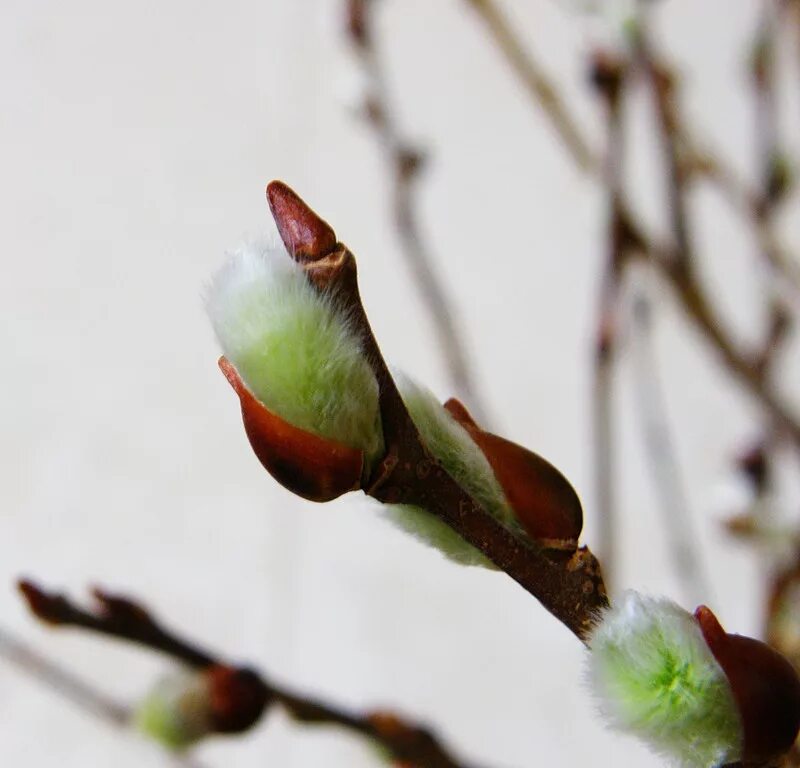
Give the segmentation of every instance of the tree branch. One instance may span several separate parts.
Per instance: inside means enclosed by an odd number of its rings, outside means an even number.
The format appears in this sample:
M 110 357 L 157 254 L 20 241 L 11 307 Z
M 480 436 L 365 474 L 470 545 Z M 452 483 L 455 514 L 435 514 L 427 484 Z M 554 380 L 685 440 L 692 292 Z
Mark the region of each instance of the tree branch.
M 34 615 L 51 626 L 73 627 L 137 645 L 163 654 L 182 664 L 198 670 L 226 666 L 225 660 L 162 627 L 142 604 L 121 596 L 114 596 L 102 589 L 91 590 L 97 603 L 96 610 L 89 611 L 76 605 L 65 595 L 47 592 L 30 581 L 21 581 L 20 589 Z M 265 690 L 270 703 L 280 705 L 292 719 L 300 723 L 338 726 L 374 741 L 388 751 L 394 759 L 416 768 L 477 768 L 455 758 L 428 728 L 415 724 L 387 711 L 373 711 L 362 714 L 356 714 L 314 698 L 299 694 L 250 669 Z
M 365 492 L 383 503 L 419 506 L 440 518 L 536 598 L 581 640 L 585 640 L 594 624 L 598 611 L 608 605 L 605 589 L 597 560 L 585 546 L 577 550 L 575 540 L 566 548 L 536 541 L 507 527 L 481 507 L 444 469 L 427 451 L 398 391 L 373 334 L 359 294 L 355 258 L 343 243 L 311 253 L 287 236 L 283 240 L 316 289 L 335 296 L 361 338 L 363 350 L 379 385 L 379 407 L 386 453 L 361 486 Z M 271 208 L 280 232 L 296 232 L 301 221 L 310 243 L 316 242 L 315 232 L 332 230 L 283 182 L 274 181 L 267 187 Z M 516 477 L 546 498 L 554 486 L 571 488 L 556 469 L 539 457 L 534 457 L 546 477 Z M 558 491 L 553 498 L 554 504 L 544 511 L 560 512 L 559 503 L 565 499 Z

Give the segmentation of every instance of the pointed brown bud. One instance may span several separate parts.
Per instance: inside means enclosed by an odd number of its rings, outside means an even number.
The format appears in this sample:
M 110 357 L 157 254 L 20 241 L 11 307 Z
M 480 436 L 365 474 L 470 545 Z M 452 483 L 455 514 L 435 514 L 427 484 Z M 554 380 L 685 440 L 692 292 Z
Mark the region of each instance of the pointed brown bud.
M 299 496 L 314 501 L 328 501 L 360 487 L 364 458 L 361 451 L 303 430 L 290 424 L 268 409 L 249 391 L 231 362 L 222 356 L 219 361 L 220 368 L 239 397 L 245 430 L 254 452 L 261 463 L 280 484 Z
M 472 418 L 462 403 L 455 399 L 449 399 L 444 406 L 450 413 L 467 431 L 486 457 L 517 519 L 531 538 L 545 545 L 560 549 L 575 549 L 582 529 L 583 520 L 581 503 L 575 491 L 563 475 L 542 457 L 515 443 L 481 429 Z
M 252 670 L 235 668 L 224 665 L 214 665 L 206 671 L 209 683 L 210 711 L 211 724 L 216 733 L 240 733 L 249 729 L 258 721 L 271 699 L 270 691 L 260 677 Z
M 729 681 L 742 723 L 744 737 L 742 762 L 744 766 L 766 764 L 786 753 L 794 743 L 800 726 L 800 681 L 793 667 L 786 659 L 765 643 L 740 635 L 726 633 L 714 614 L 705 606 L 700 606 L 694 613 L 707 644 Z
M 266 192 L 269 205 L 281 237 L 289 253 L 299 262 L 317 261 L 330 253 L 336 248 L 337 242 L 334 230 L 311 209 L 294 191 L 281 181 L 272 181 L 267 187 Z

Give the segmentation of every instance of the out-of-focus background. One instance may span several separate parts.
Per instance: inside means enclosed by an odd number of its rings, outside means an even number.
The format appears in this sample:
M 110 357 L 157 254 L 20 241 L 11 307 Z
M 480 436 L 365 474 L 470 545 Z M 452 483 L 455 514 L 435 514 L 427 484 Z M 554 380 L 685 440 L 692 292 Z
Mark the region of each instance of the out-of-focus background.
M 77 594 L 93 582 L 140 596 L 179 629 L 231 657 L 255 662 L 277 679 L 355 708 L 385 705 L 430 721 L 459 755 L 490 766 L 660 765 L 642 746 L 604 730 L 583 685 L 584 650 L 571 634 L 505 576 L 456 567 L 385 525 L 362 497 L 316 506 L 285 493 L 260 469 L 243 435 L 236 400 L 216 367 L 217 349 L 202 307 L 203 286 L 229 249 L 246 236 L 272 231 L 263 189 L 271 178 L 283 178 L 328 220 L 358 257 L 365 304 L 386 357 L 428 383 L 442 398 L 453 393 L 432 326 L 398 246 L 389 207 L 391 183 L 372 130 L 356 113 L 364 92 L 359 67 L 343 33 L 343 3 L 332 0 L 232 0 L 226 3 L 6 0 L 0 8 L 2 223 L 0 297 L 3 382 L 0 412 L 0 618 L 2 626 L 124 701 L 140 696 L 166 664 L 161 658 L 74 632 L 47 632 L 26 615 L 13 586 L 22 573 Z M 557 137 L 511 74 L 464 0 L 383 0 L 376 12 L 382 55 L 397 119 L 430 156 L 417 188 L 422 228 L 449 293 L 495 429 L 545 455 L 571 479 L 584 501 L 588 544 L 598 531 L 591 454 L 591 377 L 600 269 L 607 251 L 605 194 L 570 163 Z M 706 598 L 729 629 L 759 633 L 763 575 L 752 550 L 727 538 L 719 521 L 742 501 L 730 458 L 755 432 L 760 411 L 724 371 L 669 297 L 656 293 L 656 345 L 670 420 L 713 590 Z M 656 11 L 655 38 L 682 74 L 682 107 L 689 120 L 744 176 L 755 174 L 753 106 L 745 59 L 761 3 L 751 0 L 663 0 Z M 168 765 L 158 747 L 102 725 L 0 660 L 0 760 L 13 766 Z M 620 537 L 614 589 L 630 587 L 683 599 L 668 556 L 636 411 L 630 366 L 623 360 L 616 375 Z M 738 338 L 754 342 L 764 330 L 764 277 L 752 234 L 715 193 L 701 190 L 692 199 L 702 276 Z M 604 30 L 553 0 L 506 0 L 500 3 L 568 99 L 597 151 L 603 147 L 602 110 L 587 84 L 586 58 Z M 338 731 L 301 729 L 276 714 L 242 739 L 214 739 L 196 751 L 208 766 L 374 766 L 378 759 L 364 743 Z M 662 169 L 647 100 L 636 96 L 630 104 L 632 158 L 628 176 L 630 199 L 655 231 L 665 231 Z M 781 80 L 782 121 L 795 126 L 800 103 L 800 79 Z M 777 378 L 791 396 L 800 368 L 789 353 Z M 800 245 L 796 216 L 782 221 L 786 239 Z M 800 133 L 785 129 L 787 147 L 798 151 Z M 777 500 L 797 498 L 797 487 L 784 486 Z

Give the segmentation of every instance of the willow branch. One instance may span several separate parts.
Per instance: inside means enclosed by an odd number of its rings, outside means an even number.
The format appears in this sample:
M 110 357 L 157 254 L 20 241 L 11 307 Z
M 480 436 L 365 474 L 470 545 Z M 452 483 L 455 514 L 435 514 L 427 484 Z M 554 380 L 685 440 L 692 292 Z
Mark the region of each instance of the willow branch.
M 275 221 L 289 252 L 305 272 L 311 284 L 326 294 L 334 295 L 361 340 L 363 353 L 378 382 L 380 420 L 384 439 L 385 456 L 370 467 L 368 477 L 361 477 L 357 486 L 382 503 L 416 505 L 438 517 L 531 594 L 581 640 L 585 641 L 596 621 L 597 612 L 608 605 L 599 563 L 587 547 L 577 547 L 583 518 L 574 490 L 558 471 L 539 456 L 482 430 L 465 414 L 475 434 L 492 442 L 493 456 L 505 465 L 511 462 L 512 474 L 504 486 L 532 501 L 536 521 L 552 523 L 555 539 L 546 533 L 535 539 L 504 523 L 481 507 L 480 503 L 461 487 L 427 450 L 394 382 L 371 328 L 359 292 L 355 256 L 337 239 L 333 230 L 294 191 L 278 180 L 268 184 L 267 194 Z M 245 416 L 252 406 L 250 396 L 242 401 Z M 242 393 L 243 387 L 233 384 Z
M 601 170 L 599 162 L 579 127 L 578 120 L 572 115 L 561 97 L 557 88 L 544 68 L 518 38 L 511 23 L 494 0 L 465 0 L 476 12 L 497 47 L 533 102 L 542 110 L 570 156 L 578 168 L 585 173 L 597 173 Z
M 161 653 L 186 666 L 199 670 L 226 664 L 223 659 L 162 626 L 142 604 L 127 597 L 112 595 L 104 590 L 94 589 L 92 593 L 96 601 L 95 610 L 89 610 L 77 605 L 64 595 L 46 591 L 30 581 L 22 581 L 19 588 L 34 615 L 50 626 L 72 627 L 130 643 Z M 296 692 L 249 668 L 266 692 L 270 703 L 280 705 L 290 717 L 299 723 L 337 726 L 366 738 L 382 746 L 397 761 L 419 768 L 476 768 L 470 764 L 457 760 L 427 727 L 415 724 L 387 711 L 378 711 L 356 714 L 317 699 Z
M 401 249 L 433 324 L 454 389 L 464 398 L 481 418 L 486 418 L 486 408 L 479 394 L 474 371 L 469 359 L 455 315 L 452 300 L 433 267 L 434 259 L 423 235 L 417 213 L 416 186 L 423 162 L 422 153 L 403 138 L 392 103 L 384 72 L 373 21 L 375 0 L 347 0 L 349 38 L 368 80 L 365 113 L 380 146 L 392 183 L 392 211 Z

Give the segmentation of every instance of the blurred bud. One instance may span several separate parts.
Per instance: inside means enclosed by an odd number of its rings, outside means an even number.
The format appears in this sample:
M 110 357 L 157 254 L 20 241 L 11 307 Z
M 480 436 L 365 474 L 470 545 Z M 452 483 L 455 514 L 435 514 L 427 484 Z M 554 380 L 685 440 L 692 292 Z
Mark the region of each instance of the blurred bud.
M 210 718 L 214 730 L 219 733 L 239 733 L 248 730 L 260 719 L 271 699 L 270 693 L 259 675 L 253 671 L 245 668 L 236 668 L 225 665 L 214 665 L 205 672 L 208 681 L 210 701 Z
M 137 707 L 135 718 L 138 728 L 146 735 L 173 750 L 183 750 L 210 734 L 235 733 L 246 731 L 258 721 L 269 702 L 269 691 L 259 677 L 253 671 L 221 665 L 214 665 L 204 670 L 179 670 L 163 677 Z
M 173 750 L 182 750 L 213 732 L 211 714 L 209 681 L 206 675 L 195 671 L 184 670 L 170 674 L 161 679 L 139 704 L 135 714 L 135 719 L 138 729 L 152 739 Z
M 249 245 L 238 250 L 211 283 L 207 298 L 208 312 L 225 355 L 220 366 L 240 398 L 245 427 L 253 449 L 265 468 L 288 489 L 311 500 L 325 501 L 360 486 L 361 476 L 384 451 L 378 404 L 378 383 L 362 351 L 360 340 L 338 307 L 334 296 L 311 285 L 302 267 L 280 247 Z M 336 237 L 302 213 L 290 194 L 272 195 L 282 234 L 307 261 L 326 249 Z
M 771 154 L 765 192 L 766 201 L 771 205 L 775 205 L 784 200 L 794 184 L 794 169 L 785 152 L 777 151 Z
M 737 467 L 750 484 L 755 497 L 762 495 L 766 490 L 770 479 L 769 474 L 769 463 L 765 443 L 759 441 L 739 455 L 736 460 Z
M 707 644 L 700 626 L 691 614 L 670 601 L 645 597 L 634 592 L 626 592 L 614 606 L 603 613 L 588 640 L 590 679 L 604 715 L 610 724 L 643 740 L 656 751 L 670 756 L 681 765 L 693 768 L 711 768 L 739 760 L 742 754 L 743 733 L 733 692 L 722 668 Z

